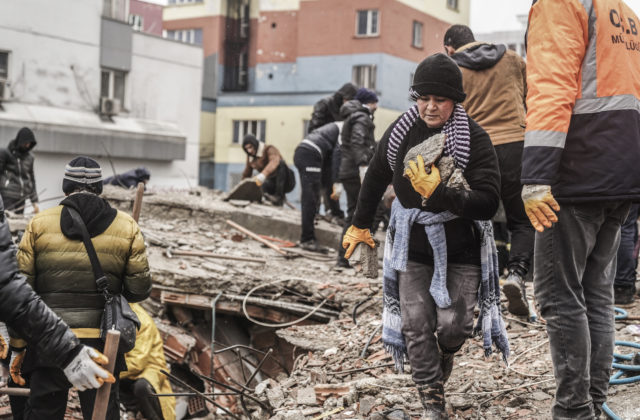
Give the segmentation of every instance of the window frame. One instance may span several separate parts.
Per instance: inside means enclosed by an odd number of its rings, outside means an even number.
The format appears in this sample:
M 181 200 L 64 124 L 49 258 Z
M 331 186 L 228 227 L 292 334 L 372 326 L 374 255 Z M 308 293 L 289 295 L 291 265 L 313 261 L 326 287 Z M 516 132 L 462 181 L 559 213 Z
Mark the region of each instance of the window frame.
M 352 66 L 352 83 L 360 87 L 364 87 L 375 91 L 377 82 L 377 64 L 359 64 Z M 370 83 L 365 83 L 367 81 Z M 368 75 L 364 74 L 368 73 Z
M 187 44 L 193 45 L 202 46 L 203 42 L 203 32 L 202 28 L 189 28 L 187 29 L 183 29 L 163 30 L 163 36 L 164 38 Z
M 129 17 L 129 23 L 133 30 L 135 31 L 142 32 L 144 29 L 144 17 L 141 15 L 134 14 L 130 14 Z
M 421 21 L 414 20 L 412 26 L 412 47 L 422 49 L 424 46 L 423 40 L 424 36 L 424 25 Z M 418 29 L 419 27 L 419 37 L 416 36 L 416 29 Z
M 379 9 L 360 9 L 356 10 L 355 23 L 355 36 L 359 38 L 375 37 L 380 36 L 380 29 L 381 13 Z M 365 30 L 364 34 L 359 32 L 360 28 L 360 14 L 364 12 L 367 14 L 367 21 Z M 375 23 L 376 30 L 374 33 L 372 29 L 373 25 L 373 12 L 377 13 Z
M 111 99 L 116 99 L 120 100 L 120 105 L 123 110 L 125 107 L 126 94 L 127 80 L 127 76 L 128 72 L 124 71 L 101 67 L 101 75 L 100 79 L 101 83 L 100 90 L 100 96 L 101 98 L 105 97 Z M 122 75 L 122 97 L 115 97 L 115 86 L 116 72 L 118 75 Z M 103 80 L 103 76 L 106 72 L 108 74 L 107 89 L 107 95 L 104 95 L 103 86 L 102 84 Z
M 259 140 L 265 143 L 266 125 L 266 119 L 249 120 L 245 119 L 232 119 L 232 135 L 231 144 L 241 146 L 242 144 L 242 140 L 246 134 L 252 133 Z M 255 124 L 255 127 L 251 126 Z
M 5 74 L 3 77 L 0 73 L 0 102 L 5 98 L 5 94 L 7 83 L 9 78 L 9 74 L 11 59 L 11 51 L 5 50 L 0 50 L 0 55 L 6 55 L 6 65 Z

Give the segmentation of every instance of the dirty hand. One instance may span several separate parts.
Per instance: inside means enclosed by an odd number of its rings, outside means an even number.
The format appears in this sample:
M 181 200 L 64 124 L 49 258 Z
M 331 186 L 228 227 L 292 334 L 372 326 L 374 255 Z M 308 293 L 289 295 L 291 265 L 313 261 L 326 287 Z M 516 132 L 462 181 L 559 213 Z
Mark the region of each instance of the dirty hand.
M 425 198 L 429 198 L 440 183 L 441 181 L 439 169 L 434 165 L 432 165 L 430 173 L 426 172 L 424 161 L 421 155 L 417 155 L 417 164 L 412 161 L 409 161 L 409 167 L 405 171 L 405 175 L 410 181 L 415 191 Z
M 27 383 L 21 375 L 21 369 L 24 358 L 27 349 L 23 349 L 19 351 L 12 351 L 10 361 L 10 374 L 13 382 L 18 385 L 23 386 Z
M 351 225 L 345 234 L 343 238 L 342 245 L 345 250 L 346 248 L 345 257 L 346 259 L 350 258 L 357 245 L 362 242 L 366 243 L 366 244 L 372 248 L 375 248 L 375 243 L 370 233 L 369 229 L 361 229 Z
M 63 371 L 70 383 L 80 391 L 83 391 L 87 389 L 98 388 L 105 382 L 110 383 L 114 383 L 115 379 L 113 375 L 106 370 L 99 366 L 99 364 L 105 365 L 109 362 L 106 356 L 89 346 L 83 346 L 80 352 L 73 358 L 69 364 Z
M 258 186 L 261 186 L 264 182 L 266 178 L 266 176 L 262 173 L 260 173 L 252 179 Z
M 9 347 L 2 335 L 0 335 L 0 359 L 4 359 L 7 357 L 8 353 Z
M 524 185 L 522 191 L 521 196 L 523 200 L 526 213 L 531 223 L 536 230 L 542 232 L 545 228 L 550 228 L 554 222 L 558 221 L 557 215 L 552 210 L 559 211 L 560 207 L 554 198 L 551 192 L 551 187 L 548 185 Z
M 39 213 L 40 210 L 39 209 L 38 203 L 32 203 L 33 210 L 35 214 Z
M 341 183 L 334 183 L 332 187 L 332 193 L 330 194 L 330 198 L 335 201 L 339 201 L 342 191 L 343 191 L 343 187 Z

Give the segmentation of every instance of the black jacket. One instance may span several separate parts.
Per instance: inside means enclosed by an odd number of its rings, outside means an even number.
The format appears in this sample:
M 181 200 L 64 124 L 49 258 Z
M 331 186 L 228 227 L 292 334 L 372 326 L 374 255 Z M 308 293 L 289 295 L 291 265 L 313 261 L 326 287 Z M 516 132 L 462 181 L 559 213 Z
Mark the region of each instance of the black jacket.
M 357 100 L 350 100 L 343 105 L 340 110 L 341 116 L 344 120 L 344 123 L 341 135 L 341 161 L 339 174 L 339 178 L 342 180 L 353 178 L 359 176 L 359 167 L 368 165 L 375 152 L 376 145 L 374 135 L 374 125 L 372 115 L 368 108 L 363 105 Z
M 448 261 L 452 263 L 460 263 L 480 265 L 479 237 L 472 220 L 487 220 L 493 217 L 498 208 L 500 193 L 500 175 L 497 158 L 489 136 L 479 125 L 469 118 L 469 124 L 471 139 L 471 151 L 469 163 L 463 173 L 472 191 L 449 188 L 441 183 L 428 200 L 426 206 L 422 206 L 422 197 L 413 188 L 409 180 L 403 176 L 403 160 L 408 150 L 441 130 L 428 128 L 421 118 L 417 121 L 399 147 L 396 159 L 396 168 L 392 171 L 387 160 L 387 148 L 389 137 L 393 124 L 389 128 L 382 139 L 370 164 L 363 182 L 352 224 L 359 228 L 366 228 L 371 226 L 378 204 L 388 184 L 392 183 L 398 199 L 405 208 L 417 208 L 436 213 L 448 210 L 460 217 L 445 223 L 445 231 L 447 243 Z M 433 265 L 433 253 L 422 225 L 414 224 L 411 231 L 409 259 L 415 261 Z
M 326 124 L 310 133 L 306 137 L 298 147 L 310 149 L 317 153 L 319 153 L 322 159 L 322 164 L 323 172 L 326 170 L 331 172 L 331 183 L 337 182 L 341 158 L 340 141 L 340 135 L 343 123 L 341 122 L 332 122 Z
M 322 126 L 328 123 L 340 120 L 340 108 L 343 102 L 342 95 L 337 93 L 335 94 L 324 98 L 317 102 L 314 106 L 311 119 L 309 123 L 308 130 L 309 133 Z
M 45 305 L 26 282 L 24 276 L 19 273 L 15 256 L 15 247 L 12 241 L 8 224 L 5 219 L 3 203 L 0 198 L 0 321 L 5 322 L 13 330 L 25 338 L 30 345 L 36 346 L 39 352 L 47 356 L 53 365 L 63 367 L 78 353 L 80 343 L 73 332 L 67 326 L 49 307 Z
M 30 151 L 35 145 L 35 140 L 31 139 L 32 146 L 26 151 L 21 150 L 16 140 L 12 140 L 6 149 L 0 149 L 0 195 L 7 201 L 14 201 L 27 198 L 34 202 L 38 202 L 38 198 L 37 194 L 33 169 L 34 159 Z
M 137 187 L 138 183 L 150 179 L 150 173 L 145 167 L 140 167 L 126 172 L 109 177 L 103 180 L 103 184 L 108 185 L 106 184 L 118 186 L 125 188 L 130 188 Z

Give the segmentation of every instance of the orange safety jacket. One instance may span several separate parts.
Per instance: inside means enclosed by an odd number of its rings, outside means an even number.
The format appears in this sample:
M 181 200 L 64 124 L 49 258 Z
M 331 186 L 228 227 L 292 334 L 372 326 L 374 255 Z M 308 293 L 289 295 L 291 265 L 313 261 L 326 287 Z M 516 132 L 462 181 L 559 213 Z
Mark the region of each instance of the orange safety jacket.
M 531 6 L 527 39 L 527 117 L 521 182 L 525 184 L 551 185 L 553 195 L 560 201 L 578 202 L 596 200 L 637 199 L 640 195 L 640 21 L 622 0 L 538 0 Z

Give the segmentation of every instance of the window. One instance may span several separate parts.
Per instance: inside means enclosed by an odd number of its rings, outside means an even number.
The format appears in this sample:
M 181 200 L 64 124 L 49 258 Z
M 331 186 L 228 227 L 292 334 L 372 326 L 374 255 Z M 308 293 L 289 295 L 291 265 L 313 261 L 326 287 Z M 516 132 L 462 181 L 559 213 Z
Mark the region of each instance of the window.
M 198 45 L 202 45 L 202 29 L 184 29 L 182 30 L 167 30 L 164 35 L 166 39 L 167 38 L 186 43 Z
M 129 16 L 129 23 L 135 31 L 142 31 L 143 29 L 143 17 L 139 15 L 136 15 L 132 14 L 130 15 Z
M 447 0 L 447 6 L 449 9 L 456 10 L 457 12 L 458 8 L 458 0 Z
M 173 4 L 179 4 L 196 3 L 201 3 L 204 1 L 202 0 L 169 0 L 168 3 L 168 4 L 172 5 Z
M 9 53 L 0 51 L 0 101 L 5 97 L 5 87 L 8 77 L 8 73 Z
M 356 18 L 356 34 L 359 36 L 375 36 L 379 34 L 379 14 L 378 10 L 358 10 Z
M 242 140 L 246 134 L 250 133 L 255 135 L 258 140 L 265 142 L 265 136 L 266 120 L 233 120 L 233 135 L 232 144 L 242 144 Z
M 415 21 L 413 22 L 412 45 L 413 46 L 419 48 L 423 48 L 423 40 L 422 42 L 423 36 L 422 37 L 423 32 L 423 25 L 421 22 Z
M 357 65 L 353 66 L 352 73 L 352 82 L 357 86 L 363 87 L 374 90 L 376 89 L 376 65 Z
M 128 11 L 128 0 L 103 0 L 103 16 L 114 19 L 122 21 L 127 21 Z
M 123 71 L 103 69 L 101 73 L 101 97 L 119 99 L 121 106 L 124 106 L 125 82 L 126 73 Z

